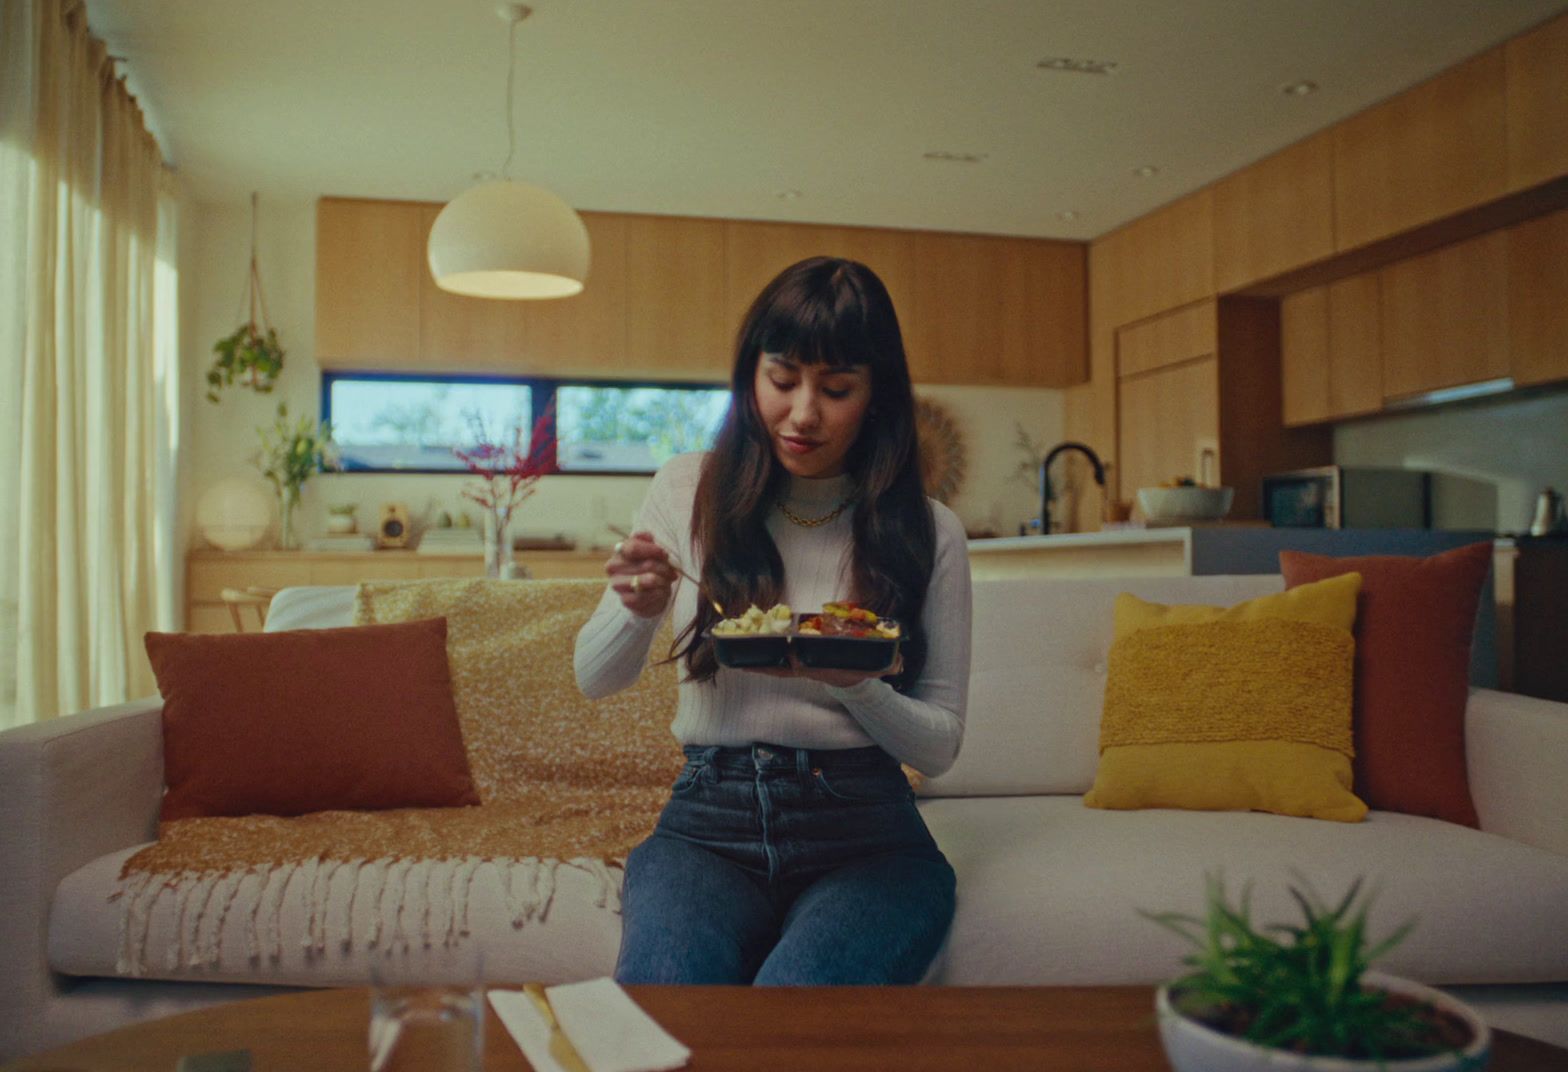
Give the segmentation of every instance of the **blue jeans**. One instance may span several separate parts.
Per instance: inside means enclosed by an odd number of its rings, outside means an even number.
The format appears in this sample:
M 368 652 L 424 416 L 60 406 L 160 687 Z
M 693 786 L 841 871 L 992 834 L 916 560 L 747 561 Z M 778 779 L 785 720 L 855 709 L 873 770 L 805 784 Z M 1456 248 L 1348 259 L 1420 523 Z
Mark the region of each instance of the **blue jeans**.
M 623 935 L 615 976 L 621 983 L 801 985 L 913 984 L 920 981 L 944 940 L 954 912 L 955 874 L 927 830 L 899 764 L 878 747 L 816 751 L 759 744 L 740 748 L 686 746 L 687 761 L 653 834 L 628 855 L 623 893 Z

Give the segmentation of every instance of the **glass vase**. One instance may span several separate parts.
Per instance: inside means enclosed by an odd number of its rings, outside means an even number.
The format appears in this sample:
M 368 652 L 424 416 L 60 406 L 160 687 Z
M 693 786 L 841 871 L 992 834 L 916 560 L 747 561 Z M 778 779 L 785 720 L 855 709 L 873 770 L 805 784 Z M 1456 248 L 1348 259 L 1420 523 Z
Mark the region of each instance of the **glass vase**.
M 515 576 L 515 571 L 510 531 L 511 513 L 509 509 L 494 508 L 487 513 L 485 540 L 485 577 L 493 579 L 508 579 Z
M 278 544 L 280 549 L 289 550 L 298 549 L 299 543 L 295 527 L 295 510 L 299 502 L 300 490 L 298 486 L 284 486 L 279 492 L 280 523 Z

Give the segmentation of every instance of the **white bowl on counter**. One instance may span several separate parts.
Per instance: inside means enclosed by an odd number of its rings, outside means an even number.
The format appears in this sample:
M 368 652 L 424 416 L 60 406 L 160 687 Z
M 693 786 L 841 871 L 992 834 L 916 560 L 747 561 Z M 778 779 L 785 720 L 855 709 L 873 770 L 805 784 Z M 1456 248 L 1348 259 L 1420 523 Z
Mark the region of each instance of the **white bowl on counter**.
M 1147 487 L 1138 489 L 1136 496 L 1139 507 L 1147 520 L 1157 522 L 1218 520 L 1226 516 L 1232 505 L 1235 490 L 1230 487 L 1210 487 L 1180 486 L 1176 487 Z

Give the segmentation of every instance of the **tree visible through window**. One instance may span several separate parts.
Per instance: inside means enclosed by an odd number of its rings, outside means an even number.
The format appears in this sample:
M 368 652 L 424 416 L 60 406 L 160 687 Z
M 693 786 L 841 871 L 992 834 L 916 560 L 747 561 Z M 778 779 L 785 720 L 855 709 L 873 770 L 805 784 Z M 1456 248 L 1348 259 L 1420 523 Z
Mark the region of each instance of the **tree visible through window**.
M 607 387 L 583 385 L 562 385 L 557 392 L 557 461 L 563 471 L 652 471 L 676 454 L 709 448 L 729 403 L 728 390 L 651 387 Z

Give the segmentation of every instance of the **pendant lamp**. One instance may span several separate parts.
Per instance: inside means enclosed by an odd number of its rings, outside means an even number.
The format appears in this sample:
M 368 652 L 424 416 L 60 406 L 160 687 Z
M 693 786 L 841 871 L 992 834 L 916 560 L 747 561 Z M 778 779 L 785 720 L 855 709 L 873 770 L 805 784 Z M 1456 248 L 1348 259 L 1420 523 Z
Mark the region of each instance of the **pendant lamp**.
M 542 187 L 512 180 L 508 171 L 516 148 L 512 109 L 516 28 L 532 11 L 524 4 L 503 4 L 498 13 L 510 23 L 507 98 L 508 155 L 499 180 L 479 184 L 447 204 L 436 217 L 428 239 L 427 258 L 434 281 L 441 289 L 467 296 L 504 299 L 543 299 L 568 297 L 582 292 L 590 266 L 589 235 L 580 217 L 564 200 Z

